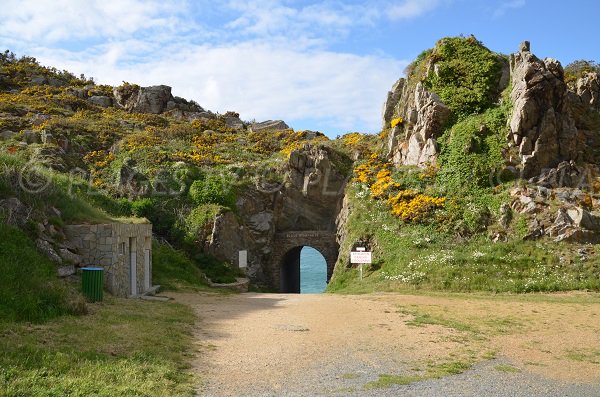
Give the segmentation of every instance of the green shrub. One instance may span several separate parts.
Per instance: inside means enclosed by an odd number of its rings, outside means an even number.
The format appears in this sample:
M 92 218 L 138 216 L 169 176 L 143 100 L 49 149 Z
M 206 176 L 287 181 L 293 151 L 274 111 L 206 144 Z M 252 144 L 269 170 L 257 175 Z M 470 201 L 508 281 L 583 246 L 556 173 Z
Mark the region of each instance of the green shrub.
M 55 265 L 38 252 L 32 240 L 20 230 L 5 224 L 0 223 L 0 288 L 0 322 L 24 321 L 41 322 L 64 314 L 77 312 L 76 305 L 82 301 L 80 296 L 70 295 L 66 285 L 57 280 Z
M 438 94 L 442 100 L 451 110 L 456 118 L 461 118 L 476 113 L 480 113 L 494 104 L 497 92 L 502 62 L 500 57 L 485 47 L 472 36 L 467 38 L 459 37 L 441 39 L 429 56 L 431 61 L 435 62 L 437 72 L 431 71 L 424 81 L 427 89 Z
M 572 85 L 580 78 L 584 76 L 589 73 L 600 73 L 600 66 L 595 61 L 591 60 L 577 60 L 567 65 L 564 69 L 564 78 L 566 83 Z
M 131 203 L 132 211 L 133 215 L 145 218 L 151 222 L 153 227 L 154 232 L 166 238 L 172 242 L 178 242 L 182 239 L 183 231 L 179 226 L 177 221 L 178 201 L 163 200 L 155 198 L 143 198 L 135 200 Z
M 441 154 L 439 159 L 440 167 L 438 175 L 438 180 L 442 186 L 452 193 L 464 192 L 469 189 L 488 187 L 496 182 L 495 176 L 504 167 L 503 150 L 506 146 L 506 123 L 508 111 L 507 105 L 487 110 L 484 114 L 470 116 L 454 125 L 451 129 L 447 130 L 444 135 L 439 141 L 441 148 Z
M 232 266 L 213 257 L 202 253 L 196 253 L 193 257 L 194 262 L 196 262 L 204 273 L 210 278 L 210 280 L 216 283 L 232 283 L 236 281 L 236 277 L 239 276 L 239 272 L 237 268 L 233 268 Z
M 141 198 L 143 199 L 138 199 L 131 202 L 131 210 L 133 214 L 137 217 L 143 217 L 147 218 L 151 217 L 155 209 L 156 202 L 152 199 L 148 198 Z
M 186 234 L 186 241 L 190 244 L 194 244 L 196 240 L 208 223 L 213 221 L 214 219 L 224 208 L 217 204 L 204 204 L 193 209 L 187 217 L 185 222 Z
M 209 173 L 202 178 L 193 182 L 189 190 L 189 195 L 193 202 L 198 205 L 207 204 L 218 204 L 232 209 L 235 207 L 236 197 L 233 185 L 233 177 L 225 173 Z

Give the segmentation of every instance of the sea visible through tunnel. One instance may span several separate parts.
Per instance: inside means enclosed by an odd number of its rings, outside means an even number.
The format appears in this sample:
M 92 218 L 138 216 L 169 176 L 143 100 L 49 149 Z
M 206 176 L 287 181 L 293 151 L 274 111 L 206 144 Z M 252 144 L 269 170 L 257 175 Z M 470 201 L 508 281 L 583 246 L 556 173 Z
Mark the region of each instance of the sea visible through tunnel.
M 300 267 L 301 265 L 300 289 L 302 294 L 306 294 L 323 293 L 326 287 L 327 271 L 327 267 L 325 259 L 318 251 L 311 247 L 305 245 L 301 252 Z

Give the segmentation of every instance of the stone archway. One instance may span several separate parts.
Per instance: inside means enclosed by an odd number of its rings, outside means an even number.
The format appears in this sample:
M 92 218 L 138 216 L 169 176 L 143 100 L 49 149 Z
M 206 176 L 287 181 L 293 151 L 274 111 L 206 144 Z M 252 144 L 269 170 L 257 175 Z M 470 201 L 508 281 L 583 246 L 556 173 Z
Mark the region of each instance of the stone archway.
M 339 250 L 339 246 L 336 240 L 336 233 L 323 231 L 290 231 L 292 232 L 279 233 L 275 236 L 274 243 L 275 250 L 273 254 L 272 285 L 279 286 L 279 291 L 287 293 L 300 293 L 300 252 L 304 246 L 309 246 L 315 249 L 321 253 L 325 259 L 327 266 L 327 281 L 328 283 L 333 273 L 334 267 L 337 260 Z

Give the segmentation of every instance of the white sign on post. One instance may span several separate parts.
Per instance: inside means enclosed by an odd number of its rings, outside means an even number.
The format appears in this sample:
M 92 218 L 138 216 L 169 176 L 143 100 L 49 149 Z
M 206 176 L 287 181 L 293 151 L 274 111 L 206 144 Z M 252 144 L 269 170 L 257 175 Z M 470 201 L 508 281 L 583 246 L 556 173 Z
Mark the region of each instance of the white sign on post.
M 352 253 L 351 251 L 351 263 L 356 264 L 371 264 L 372 262 L 372 257 L 371 252 L 357 252 L 353 251 Z
M 360 272 L 360 277 L 362 281 L 363 277 L 363 264 L 372 264 L 372 253 L 364 250 L 366 249 L 358 246 L 357 251 L 351 251 L 351 264 L 359 264 Z
M 247 267 L 247 251 L 245 250 L 240 250 L 239 253 L 238 263 L 239 267 L 240 268 L 242 269 Z

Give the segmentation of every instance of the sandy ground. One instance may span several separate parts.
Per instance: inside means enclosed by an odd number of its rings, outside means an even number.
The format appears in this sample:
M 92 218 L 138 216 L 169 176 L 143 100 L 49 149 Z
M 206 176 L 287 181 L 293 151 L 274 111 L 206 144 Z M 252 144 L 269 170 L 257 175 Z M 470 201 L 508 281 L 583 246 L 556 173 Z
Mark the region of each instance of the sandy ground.
M 185 294 L 170 294 L 176 301 L 190 305 L 200 317 L 194 335 L 199 353 L 193 367 L 204 381 L 197 394 L 201 396 L 241 396 L 396 395 L 402 390 L 407 395 L 422 395 L 419 388 L 430 387 L 424 394 L 446 387 L 445 395 L 471 395 L 463 390 L 472 382 L 478 385 L 472 395 L 484 395 L 482 387 L 488 387 L 498 395 L 504 386 L 508 395 L 515 395 L 512 390 L 519 381 L 532 387 L 522 395 L 550 395 L 542 390 L 547 386 L 560 395 L 600 396 L 600 295 L 554 295 L 540 301 L 529 301 L 525 299 L 451 295 L 430 296 L 386 294 L 356 296 L 259 294 L 253 293 L 237 295 Z M 364 390 L 365 385 L 384 374 L 405 375 L 425 375 L 429 367 L 458 361 L 475 363 L 474 369 L 456 377 L 455 386 L 436 386 L 436 380 L 388 389 Z M 428 315 L 441 324 L 414 324 L 415 315 Z M 500 365 L 516 367 L 514 375 L 500 370 Z M 481 378 L 496 382 L 487 385 Z

